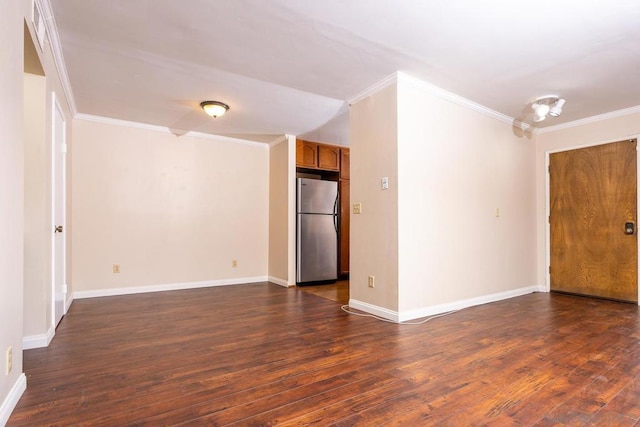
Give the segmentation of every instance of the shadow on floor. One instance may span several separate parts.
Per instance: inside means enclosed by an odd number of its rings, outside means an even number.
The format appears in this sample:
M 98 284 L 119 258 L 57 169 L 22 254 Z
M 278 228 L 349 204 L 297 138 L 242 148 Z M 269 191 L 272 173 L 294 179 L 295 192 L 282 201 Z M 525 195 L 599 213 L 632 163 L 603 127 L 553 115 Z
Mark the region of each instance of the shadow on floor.
M 333 284 L 314 285 L 302 286 L 297 286 L 298 290 L 316 295 L 317 296 L 337 302 L 343 305 L 349 304 L 349 280 L 340 280 Z

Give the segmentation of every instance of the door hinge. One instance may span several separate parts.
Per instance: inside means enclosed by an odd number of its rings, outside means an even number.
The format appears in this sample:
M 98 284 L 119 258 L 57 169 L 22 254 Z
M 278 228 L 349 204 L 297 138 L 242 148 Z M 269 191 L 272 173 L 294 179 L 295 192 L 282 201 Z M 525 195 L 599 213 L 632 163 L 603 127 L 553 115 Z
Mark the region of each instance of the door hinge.
M 548 269 L 548 273 L 551 274 L 551 267 L 549 264 Z

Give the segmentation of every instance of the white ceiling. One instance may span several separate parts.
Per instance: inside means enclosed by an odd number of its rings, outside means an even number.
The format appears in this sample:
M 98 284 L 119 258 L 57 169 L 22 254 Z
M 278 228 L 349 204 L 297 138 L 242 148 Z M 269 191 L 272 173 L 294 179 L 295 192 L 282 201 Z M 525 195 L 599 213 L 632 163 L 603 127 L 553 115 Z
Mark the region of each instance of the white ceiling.
M 322 0 L 50 0 L 78 113 L 169 127 L 177 133 L 194 131 L 269 142 L 282 133 L 320 135 L 325 123 L 337 137 L 345 132 L 347 101 L 398 70 L 516 119 L 529 112 L 527 104 L 533 97 L 555 93 L 568 100 L 562 116 L 539 123 L 540 128 L 640 105 L 640 0 L 549 0 Z M 198 106 L 202 100 L 218 100 L 231 105 L 228 115 L 211 120 Z

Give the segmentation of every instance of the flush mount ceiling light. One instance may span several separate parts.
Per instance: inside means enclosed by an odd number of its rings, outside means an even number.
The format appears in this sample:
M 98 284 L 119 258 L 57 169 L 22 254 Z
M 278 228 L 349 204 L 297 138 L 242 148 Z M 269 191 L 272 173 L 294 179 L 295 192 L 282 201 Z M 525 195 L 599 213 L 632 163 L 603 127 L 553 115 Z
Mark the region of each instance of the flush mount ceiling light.
M 209 115 L 214 118 L 219 117 L 223 115 L 229 110 L 229 106 L 221 102 L 215 101 L 204 101 L 200 103 L 201 108 Z
M 535 99 L 532 101 L 531 106 L 534 111 L 534 122 L 540 122 L 546 119 L 547 114 L 553 117 L 558 117 L 562 113 L 562 109 L 566 101 L 567 100 L 563 99 L 556 95 L 546 95 Z

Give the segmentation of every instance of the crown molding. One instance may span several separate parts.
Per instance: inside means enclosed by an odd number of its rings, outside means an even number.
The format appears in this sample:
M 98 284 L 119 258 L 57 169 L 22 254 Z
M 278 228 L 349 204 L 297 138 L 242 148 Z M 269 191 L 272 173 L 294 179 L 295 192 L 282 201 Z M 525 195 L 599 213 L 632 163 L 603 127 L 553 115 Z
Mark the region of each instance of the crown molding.
M 348 105 L 352 105 L 374 94 L 387 87 L 397 83 L 398 79 L 398 72 L 395 72 L 382 80 L 372 85 L 364 90 L 353 97 L 347 100 Z
M 178 135 L 170 129 L 166 127 L 142 123 L 110 118 L 79 113 L 74 116 L 74 119 L 105 124 L 138 129 L 151 131 L 179 136 L 183 136 L 215 141 L 247 145 L 266 149 L 270 146 L 266 143 L 265 143 L 230 137 L 199 132 L 189 131 L 181 135 Z
M 352 105 L 367 97 L 372 95 L 385 88 L 395 83 L 403 82 L 414 85 L 431 94 L 438 97 L 502 122 L 522 129 L 526 131 L 533 127 L 529 124 L 515 119 L 502 113 L 496 111 L 432 84 L 408 75 L 402 72 L 396 72 L 389 76 L 369 87 L 352 98 L 348 100 L 349 105 Z
M 243 139 L 205 133 L 189 131 L 183 136 L 193 137 L 207 140 L 211 140 L 230 143 L 253 146 L 265 149 L 269 147 L 268 143 L 252 141 Z
M 281 143 L 282 142 L 288 141 L 288 136 L 290 135 L 284 134 L 277 137 L 277 138 L 267 144 L 271 148 Z
M 520 127 L 529 127 L 524 123 L 520 124 L 512 117 L 496 111 L 456 94 L 424 81 L 410 76 L 401 72 L 398 72 L 398 82 L 405 82 L 414 85 L 431 94 L 445 100 L 482 114 L 508 124 Z
M 46 30 L 48 34 L 53 58 L 69 109 L 71 113 L 72 117 L 77 115 L 78 111 L 75 102 L 75 100 L 66 68 L 60 40 L 51 5 L 50 0 L 34 0 L 39 5 L 43 15 Z
M 542 134 L 580 126 L 601 121 L 625 116 L 631 114 L 640 113 L 640 105 L 632 107 L 614 111 L 577 120 L 543 128 L 537 128 L 535 131 L 536 134 Z

